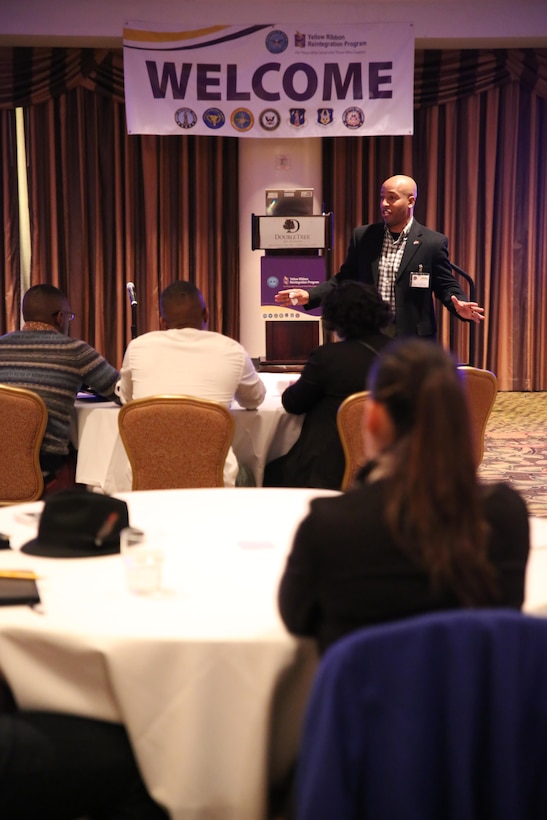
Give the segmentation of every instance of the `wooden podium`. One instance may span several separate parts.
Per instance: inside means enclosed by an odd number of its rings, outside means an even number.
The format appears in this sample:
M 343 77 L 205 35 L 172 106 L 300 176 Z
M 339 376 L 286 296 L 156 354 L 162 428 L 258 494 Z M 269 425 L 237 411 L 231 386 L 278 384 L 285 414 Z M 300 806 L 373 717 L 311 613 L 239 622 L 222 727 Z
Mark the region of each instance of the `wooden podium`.
M 321 310 L 316 308 L 309 312 L 300 307 L 281 308 L 275 304 L 275 293 L 282 289 L 301 288 L 309 290 L 324 281 L 326 274 L 326 260 L 322 252 L 332 246 L 332 230 L 333 214 L 314 215 L 252 216 L 252 249 L 265 249 L 261 262 L 261 307 L 265 325 L 265 339 L 266 357 L 261 364 L 297 368 L 306 362 L 312 350 L 320 344 Z
M 265 325 L 266 333 L 266 359 L 265 364 L 280 365 L 304 364 L 307 360 L 311 351 L 319 345 L 319 321 L 304 321 L 300 322 L 279 320 L 277 321 L 266 321 Z

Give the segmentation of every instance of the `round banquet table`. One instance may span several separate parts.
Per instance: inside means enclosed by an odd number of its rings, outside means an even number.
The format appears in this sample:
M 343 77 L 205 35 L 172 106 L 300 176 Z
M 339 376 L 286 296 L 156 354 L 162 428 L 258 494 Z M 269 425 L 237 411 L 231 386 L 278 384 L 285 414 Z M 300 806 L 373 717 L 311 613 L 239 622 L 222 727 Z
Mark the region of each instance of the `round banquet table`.
M 296 756 L 301 718 L 317 659 L 313 642 L 295 639 L 286 632 L 277 611 L 276 591 L 296 526 L 306 513 L 311 497 L 336 494 L 329 491 L 242 488 L 156 491 L 120 494 L 128 503 L 130 524 L 147 529 L 161 526 L 166 537 L 163 588 L 154 597 L 140 597 L 127 592 L 121 555 L 71 559 L 42 558 L 18 552 L 17 548 L 35 535 L 41 502 L 0 509 L 0 531 L 10 534 L 13 550 L 0 552 L 0 569 L 32 569 L 37 575 L 41 604 L 35 608 L 23 606 L 0 607 L 0 673 L 7 679 L 21 708 L 53 710 L 120 722 L 126 726 L 142 775 L 152 796 L 169 810 L 172 819 L 260 820 L 266 817 L 268 788 L 287 773 Z
M 302 716 L 317 662 L 314 643 L 290 637 L 279 619 L 275 594 L 296 527 L 306 514 L 312 497 L 337 494 L 329 491 L 243 488 L 124 493 L 132 526 L 164 529 L 166 558 L 162 591 L 153 597 L 138 597 L 127 592 L 121 557 L 50 559 L 20 553 L 17 548 L 35 535 L 42 502 L 0 508 L 0 531 L 10 535 L 13 549 L 0 552 L 0 569 L 32 569 L 37 575 L 42 605 L 0 607 L 0 672 L 9 683 L 21 708 L 54 710 L 120 722 L 126 726 L 141 772 L 152 795 L 178 820 L 263 820 L 267 815 L 268 787 L 282 780 L 296 758 Z M 527 569 L 525 611 L 547 614 L 547 519 L 530 518 L 532 548 Z

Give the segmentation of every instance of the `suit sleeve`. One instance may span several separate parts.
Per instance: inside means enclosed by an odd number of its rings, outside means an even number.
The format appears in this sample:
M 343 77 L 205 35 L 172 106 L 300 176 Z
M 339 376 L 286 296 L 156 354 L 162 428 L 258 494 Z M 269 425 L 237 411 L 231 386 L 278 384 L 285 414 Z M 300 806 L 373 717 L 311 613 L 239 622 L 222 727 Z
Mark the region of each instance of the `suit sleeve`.
M 312 512 L 301 523 L 296 533 L 292 547 L 280 584 L 278 595 L 278 604 L 281 617 L 289 632 L 298 636 L 311 637 L 318 637 L 321 612 L 317 592 L 317 573 L 312 563 L 313 545 L 317 542 L 313 514 Z
M 485 511 L 491 529 L 490 548 L 490 555 L 492 562 L 498 569 L 500 585 L 500 602 L 502 606 L 521 608 L 525 597 L 526 569 L 530 550 L 530 534 L 529 513 L 526 503 L 517 491 L 504 482 L 485 488 Z
M 448 239 L 444 235 L 435 249 L 432 268 L 433 274 L 432 288 L 435 295 L 453 315 L 458 316 L 450 298 L 454 295 L 462 301 L 468 301 L 468 298 L 463 291 L 454 275 L 450 264 L 448 250 Z
M 307 412 L 322 400 L 325 394 L 325 387 L 323 373 L 324 369 L 321 365 L 321 348 L 317 348 L 311 354 L 298 380 L 284 391 L 281 398 L 284 409 L 288 412 L 294 414 L 301 414 Z
M 305 306 L 306 310 L 317 308 L 323 299 L 330 290 L 342 281 L 347 280 L 358 280 L 357 252 L 356 248 L 358 238 L 365 226 L 361 226 L 354 230 L 347 252 L 345 260 L 341 266 L 339 272 L 329 279 L 309 291 L 310 295 L 309 301 Z

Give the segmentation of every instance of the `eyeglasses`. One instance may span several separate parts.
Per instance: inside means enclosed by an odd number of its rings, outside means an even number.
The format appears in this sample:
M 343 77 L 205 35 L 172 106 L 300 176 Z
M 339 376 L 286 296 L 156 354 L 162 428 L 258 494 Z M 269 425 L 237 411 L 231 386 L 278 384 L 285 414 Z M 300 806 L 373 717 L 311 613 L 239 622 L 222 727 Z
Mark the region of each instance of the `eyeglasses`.
M 75 313 L 74 312 L 59 310 L 60 311 L 56 311 L 51 315 L 56 317 L 59 313 L 67 317 L 69 321 L 73 321 L 75 317 Z

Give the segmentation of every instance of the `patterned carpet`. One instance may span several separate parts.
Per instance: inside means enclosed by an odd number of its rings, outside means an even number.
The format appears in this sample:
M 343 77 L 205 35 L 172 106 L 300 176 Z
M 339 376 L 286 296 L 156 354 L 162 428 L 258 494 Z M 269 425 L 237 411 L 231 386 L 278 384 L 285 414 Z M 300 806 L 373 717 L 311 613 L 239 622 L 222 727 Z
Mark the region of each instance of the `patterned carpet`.
M 483 480 L 505 480 L 521 493 L 528 505 L 531 515 L 547 517 L 547 392 L 499 392 L 488 422 L 485 437 L 485 451 L 479 474 Z

